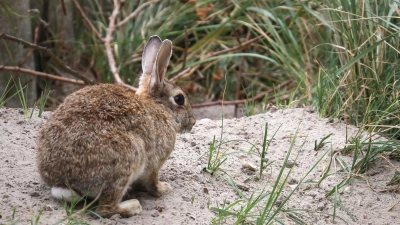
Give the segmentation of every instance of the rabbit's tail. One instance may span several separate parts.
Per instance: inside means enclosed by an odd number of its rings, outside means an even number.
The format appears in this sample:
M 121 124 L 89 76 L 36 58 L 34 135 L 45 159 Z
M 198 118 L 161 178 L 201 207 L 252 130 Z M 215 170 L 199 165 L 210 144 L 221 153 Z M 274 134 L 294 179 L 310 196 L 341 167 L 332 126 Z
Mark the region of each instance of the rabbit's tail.
M 68 202 L 75 202 L 81 200 L 82 197 L 77 193 L 74 190 L 63 187 L 52 187 L 51 190 L 51 194 L 57 199 L 64 200 Z

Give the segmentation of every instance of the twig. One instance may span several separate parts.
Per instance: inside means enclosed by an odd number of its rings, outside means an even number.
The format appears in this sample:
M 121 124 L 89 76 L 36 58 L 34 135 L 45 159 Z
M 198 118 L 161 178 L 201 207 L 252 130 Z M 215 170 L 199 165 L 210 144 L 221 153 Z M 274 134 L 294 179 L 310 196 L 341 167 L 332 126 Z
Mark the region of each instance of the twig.
M 37 44 L 39 35 L 38 36 L 40 25 L 40 23 L 37 23 L 37 25 L 34 31 L 34 42 L 32 43 Z M 18 65 L 18 67 L 22 67 L 23 65 L 26 61 L 32 54 L 33 53 L 33 49 L 31 48 L 27 55 L 25 57 Z
M 99 40 L 103 41 L 103 39 L 99 32 L 94 26 L 90 20 L 88 18 L 77 1 L 75 0 L 72 1 L 76 8 L 83 18 L 84 20 L 88 25 Z
M 68 15 L 67 14 L 67 13 L 64 0 L 61 0 L 61 3 L 64 16 Z
M 110 17 L 109 18 L 109 25 L 107 29 L 106 30 L 106 36 L 104 39 L 104 44 L 106 53 L 111 71 L 113 75 L 114 79 L 116 83 L 122 85 L 123 83 L 118 73 L 115 60 L 114 57 L 111 46 L 111 42 L 113 37 L 113 33 L 115 30 L 115 23 L 116 17 L 117 17 L 124 2 L 123 0 L 120 1 L 114 0 L 114 9 Z
M 234 51 L 238 50 L 242 48 L 255 42 L 260 38 L 257 37 L 252 39 L 251 39 L 235 47 L 219 51 L 215 52 L 212 52 L 206 55 L 206 57 L 211 57 L 223 54 Z
M 133 12 L 123 20 L 114 26 L 117 28 L 121 27 L 122 26 L 128 22 L 133 18 L 137 16 L 138 12 L 139 14 L 141 10 L 147 6 L 157 2 L 160 0 L 152 0 L 154 1 L 149 1 L 144 3 L 138 7 L 137 7 L 135 11 Z M 77 0 L 73 0 L 75 1 Z
M 0 38 L 5 39 L 19 43 L 26 47 L 32 48 L 41 52 L 43 52 L 51 56 L 57 66 L 58 66 L 75 77 L 83 81 L 87 84 L 93 84 L 93 82 L 88 79 L 78 72 L 79 71 L 74 70 L 67 66 L 55 55 L 49 49 L 39 45 L 31 43 L 16 37 L 4 33 L 0 33 Z
M 170 74 L 170 76 L 172 76 L 178 74 L 183 71 L 185 70 L 187 56 L 188 46 L 189 45 L 188 41 L 188 37 L 187 28 L 185 24 L 184 28 L 185 36 L 185 45 L 184 56 L 181 69 L 177 70 L 177 71 Z
M 0 71 L 5 70 L 10 71 L 14 71 L 21 72 L 37 76 L 39 77 L 43 77 L 51 79 L 60 81 L 62 82 L 76 84 L 81 85 L 85 85 L 85 82 L 78 80 L 67 78 L 62 77 L 46 73 L 36 71 L 19 67 L 7 66 L 0 65 Z
M 136 88 L 130 85 L 123 82 L 121 83 L 120 84 L 120 85 L 129 89 L 136 92 L 138 88 Z
M 274 88 L 270 90 L 262 92 L 255 96 L 256 97 L 241 100 L 227 101 L 220 100 L 218 101 L 208 102 L 197 104 L 192 105 L 192 108 L 198 108 L 210 106 L 219 105 L 231 105 L 242 104 L 246 102 L 246 101 L 250 101 L 262 99 L 265 95 L 273 92 L 278 89 L 288 85 L 293 82 L 291 81 L 293 80 L 288 80 L 280 84 Z
M 168 80 L 174 83 L 180 78 L 185 75 L 191 71 L 192 67 L 189 67 L 187 68 L 179 73 L 179 74 L 174 77 Z
M 115 59 L 112 50 L 111 46 L 111 42 L 113 39 L 113 33 L 117 27 L 122 25 L 124 25 L 120 23 L 116 26 L 116 19 L 120 12 L 120 10 L 125 2 L 125 0 L 118 1 L 114 0 L 114 9 L 109 19 L 109 25 L 106 31 L 106 37 L 103 39 L 98 30 L 94 26 L 83 11 L 79 4 L 76 0 L 73 0 L 74 5 L 78 10 L 85 21 L 89 26 L 95 34 L 100 41 L 104 42 L 105 50 L 111 71 L 113 75 L 115 82 L 120 85 L 128 88 L 134 91 L 138 89 L 124 83 L 120 77 L 117 69 Z M 131 19 L 138 13 L 140 9 L 156 1 L 152 1 L 143 4 L 134 11 L 130 16 Z M 126 20 L 127 23 L 130 20 Z

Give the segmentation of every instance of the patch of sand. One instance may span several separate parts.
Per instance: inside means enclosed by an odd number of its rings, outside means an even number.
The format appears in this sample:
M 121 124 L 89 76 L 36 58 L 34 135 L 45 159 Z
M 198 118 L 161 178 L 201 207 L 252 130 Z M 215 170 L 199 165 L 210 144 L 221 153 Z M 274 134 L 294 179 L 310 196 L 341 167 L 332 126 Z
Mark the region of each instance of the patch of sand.
M 329 191 L 345 177 L 338 162 L 332 164 L 330 174 L 318 187 L 313 182 L 320 180 L 323 169 L 327 167 L 331 156 L 330 152 L 323 157 L 326 152 L 331 150 L 339 152 L 345 146 L 346 126 L 339 121 L 330 122 L 326 119 L 321 119 L 314 113 L 302 108 L 284 110 L 276 109 L 270 112 L 250 117 L 224 119 L 222 139 L 226 141 L 231 140 L 247 140 L 243 141 L 230 142 L 220 148 L 227 153 L 238 152 L 229 155 L 221 167 L 236 183 L 245 185 L 250 190 L 242 192 L 247 196 L 263 187 L 267 192 L 271 190 L 293 139 L 297 131 L 297 138 L 288 162 L 294 167 L 280 200 L 284 199 L 313 165 L 322 157 L 321 161 L 300 186 L 283 208 L 294 208 L 307 210 L 299 212 L 304 220 L 312 224 L 332 224 L 333 203 L 332 198 L 326 198 L 325 194 Z M 161 180 L 167 181 L 174 187 L 171 194 L 156 199 L 144 193 L 137 193 L 133 196 L 142 203 L 143 211 L 141 215 L 128 218 L 120 218 L 117 214 L 109 219 L 100 220 L 87 215 L 82 218 L 90 224 L 208 224 L 217 215 L 208 208 L 231 203 L 240 198 L 221 172 L 213 176 L 203 171 L 207 164 L 207 154 L 214 134 L 219 141 L 222 125 L 222 120 L 200 119 L 190 133 L 178 135 L 175 149 L 161 171 Z M 0 224 L 7 224 L 12 222 L 13 207 L 17 207 L 14 220 L 27 225 L 32 218 L 36 218 L 40 210 L 44 209 L 39 221 L 40 224 L 54 224 L 64 219 L 66 214 L 62 204 L 50 196 L 50 188 L 44 185 L 40 178 L 36 167 L 35 156 L 36 136 L 41 125 L 51 114 L 45 111 L 43 118 L 38 118 L 36 111 L 32 119 L 25 119 L 21 109 L 12 109 L 0 108 Z M 354 217 L 354 222 L 341 207 L 336 210 L 336 215 L 344 220 L 336 219 L 337 224 L 394 224 L 400 221 L 399 191 L 380 191 L 388 188 L 386 184 L 396 171 L 384 161 L 380 161 L 361 179 L 355 179 L 347 186 L 339 190 L 339 196 L 342 203 Z M 259 171 L 253 172 L 242 168 L 243 161 L 256 165 L 260 165 L 260 158 L 256 152 L 262 148 L 264 125 L 268 121 L 268 141 L 277 130 L 265 157 L 273 164 L 265 168 L 261 181 L 254 178 Z M 319 140 L 331 133 L 333 134 L 326 140 L 327 144 L 318 151 L 314 151 L 314 141 Z M 282 212 L 277 215 L 286 224 L 293 224 L 287 214 Z M 353 126 L 348 126 L 347 130 L 348 134 L 354 134 L 359 130 Z M 341 155 L 341 159 L 350 164 L 353 157 Z M 394 167 L 400 170 L 400 162 L 391 161 Z M 221 224 L 232 224 L 232 219 Z M 291 169 L 284 168 L 285 174 Z M 256 145 L 252 150 L 250 143 Z M 255 154 L 245 154 L 250 151 Z

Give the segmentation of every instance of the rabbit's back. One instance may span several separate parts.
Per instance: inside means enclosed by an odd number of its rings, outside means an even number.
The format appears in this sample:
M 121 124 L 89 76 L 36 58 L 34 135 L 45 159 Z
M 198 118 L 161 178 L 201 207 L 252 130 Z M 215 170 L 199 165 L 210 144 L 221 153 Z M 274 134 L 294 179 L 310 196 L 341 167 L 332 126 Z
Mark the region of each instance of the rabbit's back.
M 45 182 L 53 186 L 70 184 L 73 189 L 82 192 L 90 191 L 96 194 L 103 183 L 108 181 L 112 186 L 113 177 L 131 176 L 132 171 L 142 171 L 151 157 L 155 157 L 154 146 L 148 145 L 159 145 L 159 149 L 169 154 L 175 142 L 175 134 L 172 127 L 170 118 L 165 114 L 160 106 L 145 98 L 140 97 L 128 89 L 117 85 L 103 84 L 84 88 L 70 95 L 58 109 L 53 112 L 52 116 L 39 132 L 38 141 L 38 161 L 39 170 Z M 157 143 L 158 135 L 164 135 L 166 140 L 171 143 Z

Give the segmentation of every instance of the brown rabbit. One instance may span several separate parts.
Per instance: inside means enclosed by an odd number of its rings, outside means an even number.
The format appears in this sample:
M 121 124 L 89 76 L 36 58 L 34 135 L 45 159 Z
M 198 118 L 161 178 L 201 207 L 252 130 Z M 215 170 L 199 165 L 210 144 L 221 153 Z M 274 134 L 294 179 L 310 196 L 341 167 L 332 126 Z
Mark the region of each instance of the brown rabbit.
M 141 204 L 135 199 L 121 201 L 128 188 L 133 185 L 142 187 L 150 194 L 154 196 L 160 196 L 171 191 L 171 186 L 167 183 L 159 181 L 158 174 L 161 167 L 174 148 L 177 132 L 189 132 L 195 123 L 195 120 L 188 97 L 181 88 L 163 78 L 172 52 L 172 43 L 168 40 L 163 41 L 157 36 L 152 36 L 145 47 L 142 59 L 143 73 L 140 78 L 139 88 L 136 94 L 131 90 L 116 84 L 103 84 L 86 87 L 68 96 L 65 100 L 53 113 L 50 119 L 44 124 L 39 133 L 37 144 L 37 165 L 42 178 L 51 188 L 52 195 L 57 198 L 69 200 L 83 196 L 94 198 L 99 195 L 97 213 L 105 218 L 117 214 L 127 217 L 137 214 L 141 212 Z

